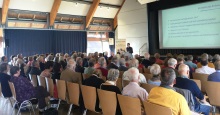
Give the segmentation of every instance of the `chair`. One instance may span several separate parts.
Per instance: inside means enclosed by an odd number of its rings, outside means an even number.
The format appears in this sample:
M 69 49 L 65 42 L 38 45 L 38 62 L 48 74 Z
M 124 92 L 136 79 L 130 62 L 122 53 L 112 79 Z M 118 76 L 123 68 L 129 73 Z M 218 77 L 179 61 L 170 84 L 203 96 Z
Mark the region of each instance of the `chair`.
M 210 103 L 213 107 L 213 112 L 212 110 L 213 114 L 214 115 L 215 113 L 215 106 L 220 106 L 220 101 L 219 96 L 220 98 L 220 92 L 215 89 L 220 87 L 220 83 L 218 82 L 216 82 L 206 81 L 206 92 L 209 98 Z
M 83 74 L 83 80 L 84 80 L 90 77 L 92 75 L 88 74 Z
M 141 86 L 143 88 L 149 93 L 150 93 L 151 89 L 158 86 L 150 84 L 142 83 Z
M 128 85 L 130 82 L 129 80 L 123 80 L 122 86 L 124 87 Z
M 142 111 L 141 113 L 141 103 L 140 99 L 136 98 L 128 97 L 130 96 L 125 96 L 118 94 L 117 95 L 120 107 L 122 111 L 122 114 L 125 115 L 141 115 Z
M 44 86 L 42 87 L 46 88 L 46 84 L 45 77 L 44 77 L 37 75 L 38 85 L 40 86 Z
M 52 96 L 53 98 L 54 94 L 54 85 L 53 80 L 49 78 L 45 78 L 46 80 L 46 87 L 47 85 L 46 89 L 47 87 L 47 92 L 49 92 L 50 96 Z
M 91 111 L 96 112 L 95 110 L 96 102 L 97 95 L 96 92 L 96 88 L 94 87 L 89 86 L 81 85 L 81 89 L 84 102 L 85 107 L 86 109 Z
M 147 115 L 172 115 L 172 110 L 170 108 L 162 106 L 155 104 L 145 101 L 143 101 L 143 106 L 144 104 L 145 111 Z
M 143 74 L 145 77 L 147 81 L 153 77 L 153 75 L 148 73 L 143 73 Z
M 37 87 L 38 84 L 37 77 L 38 76 L 29 74 L 29 77 L 34 87 Z
M 192 80 L 196 83 L 200 90 L 201 90 L 201 81 L 196 79 L 190 79 Z
M 15 107 L 16 106 L 19 108 L 17 114 L 18 115 L 19 115 L 21 109 L 24 108 L 31 106 L 31 108 L 34 114 L 35 115 L 35 113 L 32 103 L 28 100 L 26 100 L 22 102 L 21 103 L 19 107 L 19 103 L 16 99 L 16 94 L 14 84 L 11 82 L 9 82 L 9 84 L 13 97 L 13 98 L 15 101 L 14 106 L 13 104 L 13 109 L 11 115 L 13 115 Z
M 65 102 L 66 98 L 66 84 L 64 80 L 56 80 L 56 83 L 58 95 L 59 100 L 57 108 L 58 111 L 61 100 L 64 100 Z
M 118 78 L 116 84 L 116 85 L 120 90 L 121 92 L 122 90 L 122 78 Z
M 102 90 L 101 89 L 97 89 L 98 95 L 102 109 L 103 114 L 106 115 L 114 115 L 116 114 L 117 100 L 116 93 L 114 92 Z
M 150 69 L 146 68 L 144 68 L 144 73 L 152 74 L 150 72 Z
M 209 75 L 208 74 L 194 73 L 193 74 L 193 79 L 196 79 L 201 81 L 201 91 L 204 93 L 206 93 L 205 89 L 206 85 L 207 84 L 205 84 L 207 80 Z
M 69 98 L 70 107 L 69 108 L 68 115 L 70 115 L 72 108 L 72 106 L 73 104 L 79 106 L 79 99 L 80 93 L 79 84 L 75 83 L 67 82 L 67 87 Z

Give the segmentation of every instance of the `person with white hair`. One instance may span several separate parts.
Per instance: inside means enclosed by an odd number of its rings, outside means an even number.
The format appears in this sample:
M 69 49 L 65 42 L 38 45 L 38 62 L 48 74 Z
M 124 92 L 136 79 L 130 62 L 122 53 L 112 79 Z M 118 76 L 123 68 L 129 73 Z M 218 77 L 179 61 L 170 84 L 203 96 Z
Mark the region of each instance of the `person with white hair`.
M 139 63 L 137 59 L 132 59 L 131 61 L 130 59 L 129 68 L 135 67 L 133 68 L 138 68 Z M 141 73 L 139 73 L 139 78 L 140 76 L 139 81 L 139 83 L 147 83 L 145 76 Z M 122 78 L 124 80 L 129 80 L 129 76 L 128 78 L 129 74 L 128 71 L 125 71 Z
M 175 69 L 177 65 L 177 60 L 173 58 L 170 58 L 168 61 L 168 67 L 165 68 L 172 68 L 175 72 L 177 77 L 178 75 L 179 77 L 178 71 Z
M 154 76 L 152 78 L 148 80 L 148 84 L 150 84 L 160 86 L 161 82 L 160 79 L 160 75 L 161 69 L 159 65 L 157 64 L 153 64 L 150 68 L 150 73 Z
M 126 62 L 124 58 L 120 58 L 119 60 L 119 64 L 120 66 L 119 67 L 119 71 L 127 71 L 128 69 L 126 66 Z
M 147 51 L 144 55 L 144 58 L 142 62 L 140 63 L 146 67 L 144 68 L 149 68 L 147 67 L 152 65 L 152 62 L 149 60 L 150 56 L 150 55 Z
M 133 67 L 129 69 L 128 68 L 127 74 L 128 72 L 128 76 L 130 83 L 128 85 L 123 88 L 122 95 L 129 96 L 135 98 L 139 98 L 143 101 L 147 100 L 148 96 L 148 92 L 146 90 L 139 86 L 139 84 L 138 84 L 140 76 L 139 73 L 138 69 L 134 67 Z
M 83 60 L 81 57 L 77 57 L 76 60 L 76 66 L 75 71 L 80 73 L 84 73 Z

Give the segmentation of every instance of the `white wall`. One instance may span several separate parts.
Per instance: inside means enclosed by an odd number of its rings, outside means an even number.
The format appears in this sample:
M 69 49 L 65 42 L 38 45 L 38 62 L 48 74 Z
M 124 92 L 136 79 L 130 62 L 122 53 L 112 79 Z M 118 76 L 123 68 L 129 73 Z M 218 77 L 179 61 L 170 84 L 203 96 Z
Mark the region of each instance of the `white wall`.
M 141 5 L 137 0 L 126 0 L 118 16 L 118 26 L 116 30 L 116 39 L 126 39 L 126 42 L 131 44 L 131 47 L 133 47 L 134 54 L 139 54 L 139 50 L 146 42 L 147 44 L 147 45 L 143 46 L 146 47 L 141 49 L 142 53 L 148 51 L 148 31 L 147 16 L 147 8 L 145 3 L 145 5 Z M 144 51 L 142 50 L 144 49 Z

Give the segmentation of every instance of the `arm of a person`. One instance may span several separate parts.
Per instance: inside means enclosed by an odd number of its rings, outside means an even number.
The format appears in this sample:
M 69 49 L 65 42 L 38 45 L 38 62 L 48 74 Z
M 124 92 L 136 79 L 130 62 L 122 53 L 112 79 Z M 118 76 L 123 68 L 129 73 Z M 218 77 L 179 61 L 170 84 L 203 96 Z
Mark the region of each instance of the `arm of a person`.
M 195 97 L 196 97 L 201 100 L 205 99 L 204 98 L 204 96 L 201 91 L 198 87 L 196 83 L 194 81 L 192 85 L 192 86 L 194 89 L 193 88 L 194 92 Z
M 179 115 L 191 115 L 191 112 L 187 103 L 184 97 L 181 97 L 179 105 L 180 107 Z

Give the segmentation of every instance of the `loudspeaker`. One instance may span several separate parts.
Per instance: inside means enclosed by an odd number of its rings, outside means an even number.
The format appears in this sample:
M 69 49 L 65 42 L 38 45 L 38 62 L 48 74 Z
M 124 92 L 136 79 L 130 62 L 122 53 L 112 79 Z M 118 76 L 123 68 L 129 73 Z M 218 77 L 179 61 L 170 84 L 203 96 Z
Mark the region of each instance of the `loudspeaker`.
M 139 3 L 143 5 L 144 4 L 146 4 L 151 2 L 160 1 L 158 0 L 138 0 Z
M 5 39 L 5 47 L 9 47 L 9 39 Z

